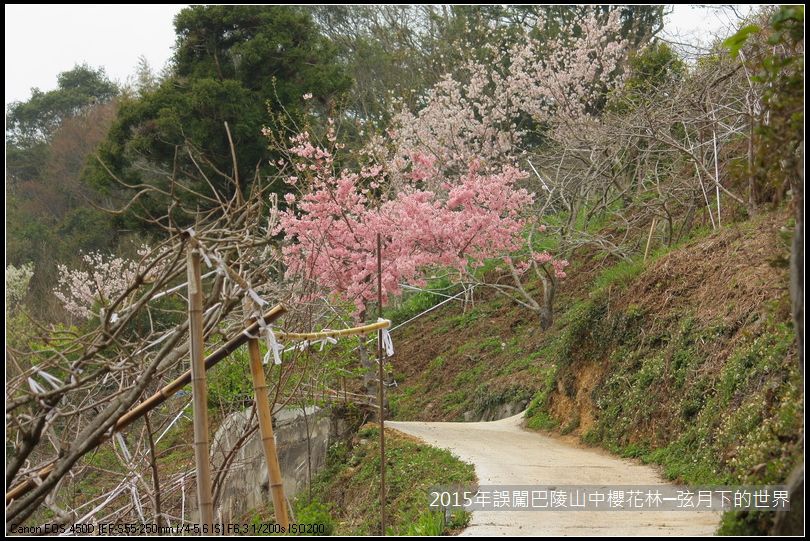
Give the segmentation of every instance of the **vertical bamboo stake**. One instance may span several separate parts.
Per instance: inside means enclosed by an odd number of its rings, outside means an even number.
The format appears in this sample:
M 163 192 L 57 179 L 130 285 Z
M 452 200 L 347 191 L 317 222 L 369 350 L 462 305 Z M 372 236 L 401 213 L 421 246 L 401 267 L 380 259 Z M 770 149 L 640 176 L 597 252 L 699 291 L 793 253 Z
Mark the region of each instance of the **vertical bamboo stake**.
M 712 127 L 713 147 L 714 155 L 715 177 L 716 200 L 717 208 L 717 227 L 721 228 L 721 216 L 720 185 L 719 170 L 718 155 L 717 138 L 715 125 L 717 121 L 714 109 L 713 107 L 711 112 L 712 122 Z
M 379 439 L 380 449 L 380 495 L 381 517 L 381 535 L 386 535 L 386 488 L 385 483 L 386 461 L 385 447 L 384 424 L 385 413 L 384 410 L 384 369 L 382 339 L 382 329 L 379 329 L 377 338 L 378 346 L 379 380 L 378 385 L 379 420 L 380 422 Z M 378 313 L 380 318 L 382 318 L 381 252 L 382 246 L 380 232 L 377 235 L 377 278 L 378 300 Z
M 259 422 L 259 426 L 264 453 L 268 470 L 269 482 L 277 523 L 281 525 L 285 531 L 289 531 L 289 518 L 281 472 L 279 464 L 272 423 L 272 413 L 269 402 L 268 389 L 260 355 L 258 339 L 249 339 L 248 344 L 248 349 L 250 360 L 250 367 Z
M 650 246 L 651 240 L 651 239 L 656 222 L 656 218 L 654 217 L 652 221 L 645 249 L 643 261 L 646 262 Z
M 187 258 L 188 284 L 189 323 L 191 346 L 191 378 L 193 397 L 194 450 L 197 479 L 197 495 L 200 514 L 200 522 L 208 527 L 208 531 L 202 534 L 212 534 L 213 516 L 212 487 L 208 435 L 207 402 L 206 375 L 204 360 L 203 327 L 203 295 L 201 283 L 200 252 L 196 249 L 189 249 Z
M 721 227 L 721 211 L 720 190 L 719 167 L 718 159 L 717 140 L 716 132 L 714 130 L 712 131 L 713 137 L 714 158 L 715 172 L 715 183 L 716 193 L 717 215 L 717 222 L 718 228 Z M 714 112 L 713 115 L 714 118 Z

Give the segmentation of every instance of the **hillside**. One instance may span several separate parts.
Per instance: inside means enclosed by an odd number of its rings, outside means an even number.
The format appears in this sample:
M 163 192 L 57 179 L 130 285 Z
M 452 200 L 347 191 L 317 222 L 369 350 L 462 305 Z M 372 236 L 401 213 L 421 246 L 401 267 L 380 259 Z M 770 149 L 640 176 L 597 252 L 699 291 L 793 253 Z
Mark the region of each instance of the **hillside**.
M 459 305 L 439 309 L 409 326 L 397 337 L 398 353 L 394 368 L 398 385 L 390 400 L 397 420 L 460 420 L 487 417 L 503 404 L 521 405 L 531 396 L 527 420 L 529 427 L 577 436 L 582 442 L 662 465 L 668 478 L 689 483 L 782 483 L 802 456 L 802 387 L 790 314 L 787 267 L 790 245 L 788 215 L 780 210 L 709 234 L 701 234 L 677 247 L 654 254 L 645 262 L 621 263 L 600 270 L 583 258 L 576 262 L 575 279 L 564 283 L 557 320 L 550 332 L 542 333 L 528 315 L 496 296 L 481 295 L 465 313 Z M 725 527 L 731 531 L 739 525 L 730 517 Z

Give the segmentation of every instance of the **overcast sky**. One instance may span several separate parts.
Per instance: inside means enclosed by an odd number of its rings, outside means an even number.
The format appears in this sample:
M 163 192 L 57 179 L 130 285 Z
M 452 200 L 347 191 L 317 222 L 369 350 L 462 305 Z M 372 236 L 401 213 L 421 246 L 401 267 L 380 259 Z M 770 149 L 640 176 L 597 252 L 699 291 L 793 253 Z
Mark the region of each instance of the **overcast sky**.
M 55 6 L 51 5 L 5 5 L 5 98 L 6 102 L 28 99 L 32 86 L 46 91 L 55 88 L 57 74 L 70 69 L 77 64 L 86 63 L 94 67 L 103 66 L 111 79 L 122 82 L 132 75 L 140 57 L 144 56 L 156 72 L 160 70 L 171 55 L 174 42 L 173 17 L 185 5 L 134 6 L 90 5 Z M 681 6 L 674 6 L 672 15 L 667 18 L 665 31 L 668 36 L 675 35 L 696 38 L 708 36 L 730 23 L 728 15 L 710 7 Z

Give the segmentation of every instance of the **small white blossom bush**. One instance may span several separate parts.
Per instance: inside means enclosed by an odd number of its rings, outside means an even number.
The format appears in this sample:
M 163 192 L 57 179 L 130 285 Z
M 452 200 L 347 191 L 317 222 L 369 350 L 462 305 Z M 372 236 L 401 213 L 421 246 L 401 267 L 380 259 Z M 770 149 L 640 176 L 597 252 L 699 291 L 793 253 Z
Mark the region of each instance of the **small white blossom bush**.
M 30 281 L 34 273 L 34 267 L 33 263 L 27 263 L 17 267 L 13 265 L 8 265 L 5 270 L 6 302 L 6 310 L 13 310 L 22 303 L 27 293 Z
M 89 319 L 100 314 L 98 309 L 108 307 L 127 290 L 142 269 L 143 260 L 137 261 L 98 252 L 90 252 L 82 256 L 83 269 L 71 269 L 64 265 L 58 265 L 58 285 L 53 292 L 70 314 L 82 319 Z M 137 253 L 143 258 L 152 251 L 149 246 L 143 244 Z M 160 268 L 154 268 L 151 274 L 160 273 Z

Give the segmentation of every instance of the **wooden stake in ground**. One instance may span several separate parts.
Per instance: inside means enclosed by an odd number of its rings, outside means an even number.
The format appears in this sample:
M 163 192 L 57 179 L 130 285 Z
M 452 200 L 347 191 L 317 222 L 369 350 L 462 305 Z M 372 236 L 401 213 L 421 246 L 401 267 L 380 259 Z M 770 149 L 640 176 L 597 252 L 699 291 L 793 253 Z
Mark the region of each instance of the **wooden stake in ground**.
M 189 321 L 191 361 L 191 374 L 193 405 L 194 450 L 197 479 L 197 495 L 201 523 L 204 527 L 203 535 L 212 535 L 213 517 L 212 485 L 208 433 L 206 372 L 205 367 L 203 333 L 203 296 L 201 278 L 200 252 L 196 249 L 189 249 L 187 258 Z
M 268 389 L 265 374 L 263 369 L 258 340 L 252 337 L 248 342 L 248 349 L 250 361 L 250 368 L 253 384 L 262 443 L 268 471 L 270 489 L 277 523 L 281 525 L 285 531 L 289 531 L 289 518 L 282 477 L 279 464 L 272 423 L 272 413 L 268 396 Z
M 655 227 L 656 222 L 656 218 L 654 217 L 651 224 L 645 249 L 643 261 L 646 262 L 648 255 L 651 242 L 652 235 Z
M 384 365 L 382 339 L 383 330 L 379 329 L 377 338 L 379 371 L 378 390 L 379 416 L 380 472 L 380 496 L 381 518 L 381 535 L 386 535 L 386 487 L 385 483 L 386 461 L 385 446 L 384 423 L 385 416 L 384 405 Z M 379 318 L 382 318 L 382 296 L 381 281 L 382 283 L 381 252 L 382 246 L 380 232 L 377 235 L 377 278 L 378 300 L 378 310 Z

